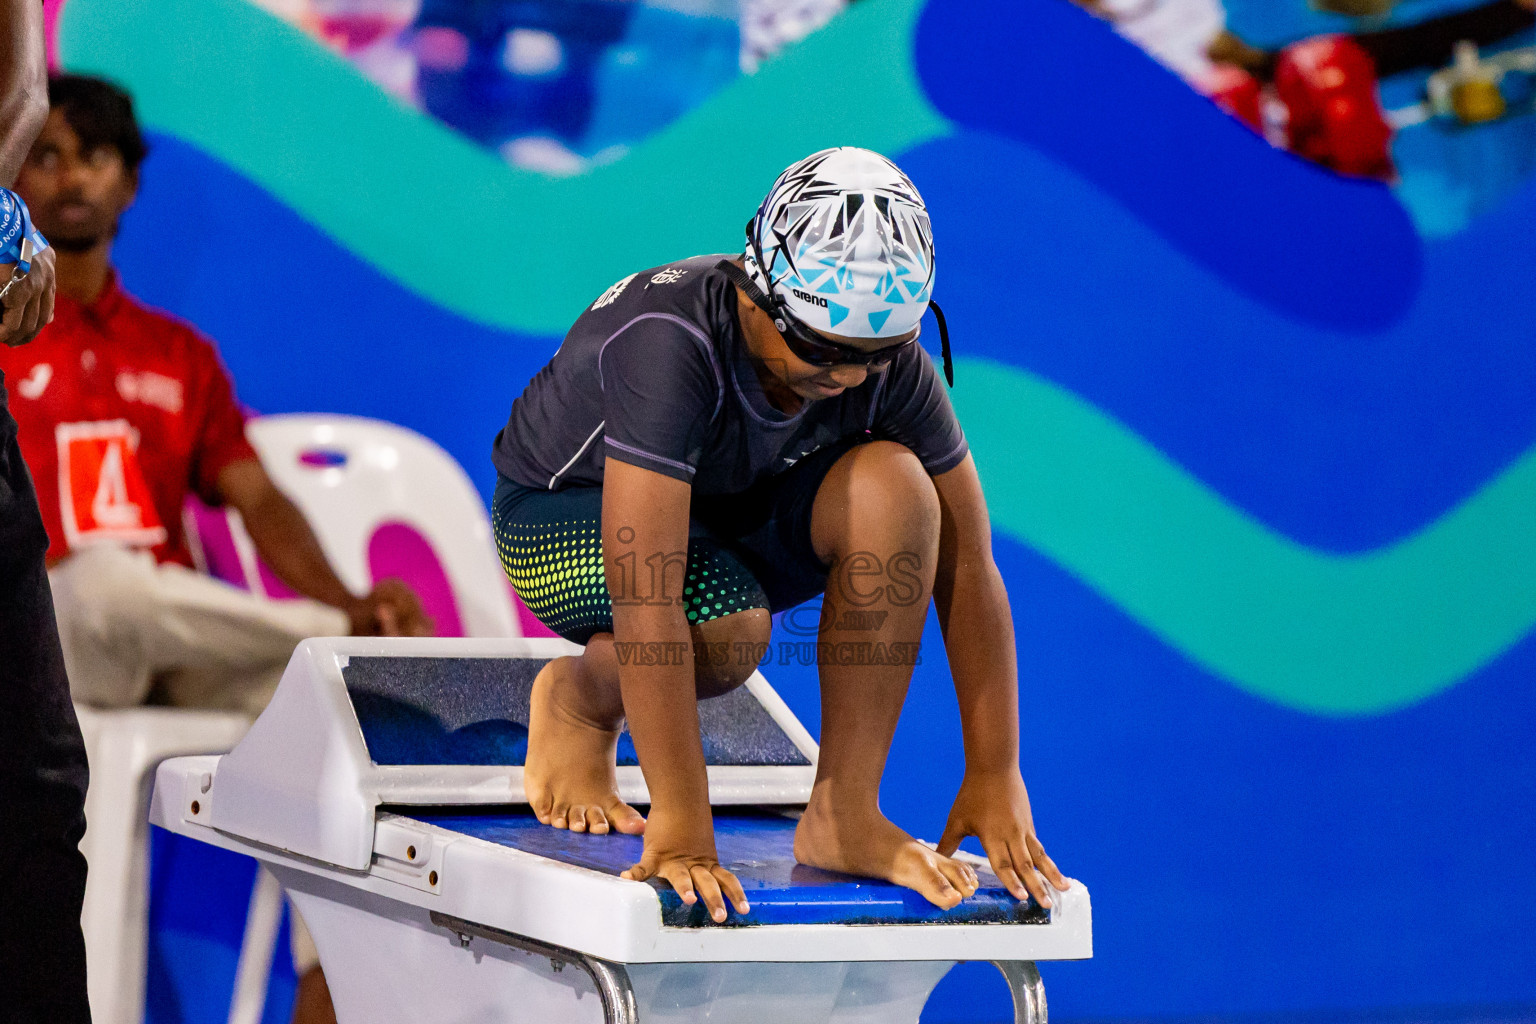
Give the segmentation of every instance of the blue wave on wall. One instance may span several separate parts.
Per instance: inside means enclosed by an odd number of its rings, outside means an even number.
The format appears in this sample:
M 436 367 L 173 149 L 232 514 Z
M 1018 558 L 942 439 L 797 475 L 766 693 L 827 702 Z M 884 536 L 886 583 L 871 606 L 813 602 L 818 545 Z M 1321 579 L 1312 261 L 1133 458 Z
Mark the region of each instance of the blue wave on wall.
M 1530 343 L 1531 266 L 1536 266 L 1536 181 L 1499 212 L 1455 237 L 1427 244 L 1421 292 L 1395 324 L 1369 334 L 1299 323 L 1249 295 L 1054 155 L 996 135 L 969 132 L 923 145 L 902 157 L 902 166 L 918 182 L 932 211 L 943 269 L 937 291 L 949 317 L 957 351 L 1019 365 L 1059 383 L 1122 420 L 1233 502 L 1290 537 L 1334 552 L 1367 549 L 1404 536 L 1456 504 L 1536 442 L 1536 346 Z M 1336 241 L 1329 251 L 1342 260 L 1359 255 L 1354 245 Z M 1226 257 L 1240 268 L 1250 265 L 1248 252 L 1236 246 Z
M 932 0 L 919 22 L 915 50 L 919 76 L 931 101 L 942 113 L 967 127 L 1000 133 L 1034 146 L 1074 168 L 1233 286 L 1295 318 L 1349 330 L 1373 330 L 1392 323 L 1411 304 L 1419 285 L 1419 238 L 1407 214 L 1383 184 L 1340 177 L 1297 158 L 1282 156 L 1095 18 L 1067 2 L 977 4 L 968 0 Z

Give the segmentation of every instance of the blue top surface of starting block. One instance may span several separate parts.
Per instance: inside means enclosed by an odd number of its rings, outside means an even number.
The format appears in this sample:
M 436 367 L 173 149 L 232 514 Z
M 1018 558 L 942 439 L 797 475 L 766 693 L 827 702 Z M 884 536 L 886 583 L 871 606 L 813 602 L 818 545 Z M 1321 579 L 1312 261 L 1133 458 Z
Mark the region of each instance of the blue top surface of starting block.
M 663 924 L 672 927 L 715 927 L 796 924 L 1047 924 L 1050 914 L 1032 900 L 1017 901 L 988 870 L 977 868 L 982 887 L 953 910 L 941 910 L 913 891 L 897 885 L 797 864 L 793 854 L 794 819 L 771 811 L 715 809 L 714 816 L 716 842 L 721 862 L 739 878 L 752 910 L 743 916 L 730 909 L 725 925 L 713 925 L 701 902 L 687 907 L 665 882 L 653 881 L 662 905 Z M 434 809 L 414 807 L 396 809 L 406 816 L 451 831 L 576 866 L 616 876 L 639 860 L 642 852 L 642 837 L 614 834 L 594 836 L 550 828 L 522 809 L 490 808 L 475 812 L 461 807 Z

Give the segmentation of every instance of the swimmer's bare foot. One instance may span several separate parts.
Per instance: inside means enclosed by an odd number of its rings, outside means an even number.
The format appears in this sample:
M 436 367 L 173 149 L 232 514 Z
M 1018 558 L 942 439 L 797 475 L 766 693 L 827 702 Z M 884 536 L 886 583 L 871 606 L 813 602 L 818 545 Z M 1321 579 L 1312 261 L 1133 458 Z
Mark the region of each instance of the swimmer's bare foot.
M 562 657 L 549 662 L 536 678 L 531 693 L 529 742 L 524 772 L 525 793 L 534 813 L 543 825 L 603 835 L 612 829 L 629 834 L 642 834 L 645 818 L 618 797 L 615 773 L 616 745 L 620 730 L 589 720 L 579 709 L 580 664 L 576 657 Z
M 913 889 L 940 908 L 950 909 L 977 890 L 979 880 L 970 865 L 940 855 L 911 837 L 875 810 L 832 809 L 819 788 L 814 793 L 796 829 L 794 851 L 797 862 L 825 869 L 883 879 Z

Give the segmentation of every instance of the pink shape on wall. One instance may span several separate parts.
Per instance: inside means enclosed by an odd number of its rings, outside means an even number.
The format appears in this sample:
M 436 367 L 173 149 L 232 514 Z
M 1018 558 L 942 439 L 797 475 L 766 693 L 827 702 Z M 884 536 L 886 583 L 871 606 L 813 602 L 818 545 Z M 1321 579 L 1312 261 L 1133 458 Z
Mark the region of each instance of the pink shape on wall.
M 417 592 L 438 636 L 464 636 L 463 625 L 450 582 L 429 542 L 414 528 L 398 520 L 381 524 L 370 539 L 368 551 L 370 575 L 374 581 L 394 576 L 402 579 Z M 243 591 L 251 588 L 232 535 L 225 508 L 211 508 L 190 497 L 186 504 L 208 574 Z M 557 636 L 528 610 L 507 581 L 506 585 L 523 635 L 532 638 Z M 276 577 L 265 562 L 258 560 L 261 588 L 272 599 L 295 598 L 299 596 Z
M 402 522 L 390 521 L 381 524 L 373 533 L 368 546 L 368 558 L 371 578 L 376 582 L 389 577 L 400 578 L 416 592 L 426 613 L 433 623 L 435 635 L 441 637 L 461 637 L 465 635 L 451 585 L 436 554 L 427 540 L 414 527 Z
M 242 590 L 251 590 L 236 548 L 225 509 L 211 507 L 189 496 L 185 507 L 190 514 L 191 528 L 195 533 L 195 542 L 201 550 L 208 575 Z

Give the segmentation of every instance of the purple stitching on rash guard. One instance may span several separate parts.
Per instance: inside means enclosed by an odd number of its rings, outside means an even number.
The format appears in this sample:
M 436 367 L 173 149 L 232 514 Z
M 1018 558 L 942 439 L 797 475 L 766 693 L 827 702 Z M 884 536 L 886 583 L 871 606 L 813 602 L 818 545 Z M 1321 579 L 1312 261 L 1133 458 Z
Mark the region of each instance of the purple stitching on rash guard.
M 934 460 L 932 465 L 941 465 L 951 458 L 959 451 L 967 446 L 967 441 L 962 431 L 960 442 L 941 458 Z
M 689 333 L 701 346 L 708 359 L 717 383 L 717 396 L 716 403 L 711 415 L 711 423 L 717 417 L 723 405 L 724 389 L 724 381 L 722 371 L 708 337 L 692 322 L 672 314 L 656 312 L 640 314 L 627 322 L 606 339 L 600 347 L 596 362 L 600 390 L 604 390 L 601 361 L 607 346 L 621 334 L 635 324 L 648 319 L 660 319 L 675 323 Z
M 741 389 L 734 364 L 730 370 L 731 383 L 743 409 L 756 421 L 765 426 L 778 429 L 795 425 L 805 414 L 809 410 L 811 403 L 807 401 L 802 403 L 800 410 L 793 417 L 780 421 L 766 419 L 753 408 Z
M 683 463 L 665 458 L 619 442 L 609 437 L 605 437 L 605 443 L 627 453 L 641 457 L 679 469 L 687 473 L 691 476 L 696 472 L 695 468 Z

